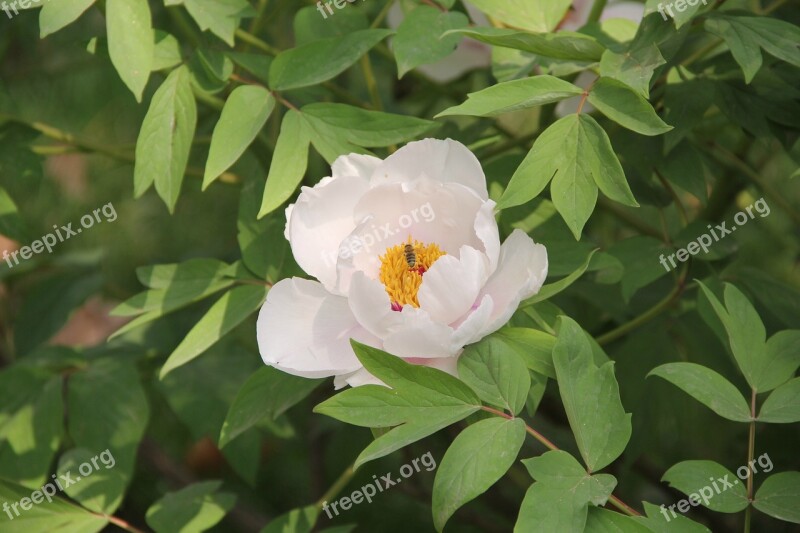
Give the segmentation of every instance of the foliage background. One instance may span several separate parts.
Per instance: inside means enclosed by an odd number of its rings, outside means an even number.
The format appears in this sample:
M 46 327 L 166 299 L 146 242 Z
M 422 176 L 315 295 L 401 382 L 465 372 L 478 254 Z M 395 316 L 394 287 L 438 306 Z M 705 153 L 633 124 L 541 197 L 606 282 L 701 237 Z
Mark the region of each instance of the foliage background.
M 312 412 L 312 407 L 334 394 L 328 381 L 284 414 L 260 420 L 220 452 L 219 433 L 238 390 L 262 366 L 253 334 L 256 305 L 216 321 L 236 327 L 210 346 L 195 346 L 192 360 L 160 380 L 161 367 L 220 296 L 200 298 L 197 286 L 178 309 L 105 342 L 121 322 L 107 312 L 145 289 L 154 271 L 136 268 L 208 258 L 234 265 L 220 276 L 243 288 L 299 274 L 282 236 L 283 208 L 256 220 L 266 176 L 278 185 L 273 210 L 294 194 L 299 180 L 311 186 L 328 173 L 332 155 L 366 147 L 382 157 L 413 137 L 455 138 L 471 147 L 484 165 L 493 198 L 498 199 L 535 140 L 555 119 L 553 102 L 492 118 L 449 116 L 412 127 L 400 117 L 379 120 L 371 143 L 350 143 L 347 126 L 317 131 L 305 170 L 297 153 L 287 153 L 271 168 L 287 106 L 333 102 L 427 120 L 501 80 L 547 72 L 569 80 L 596 63 L 547 58 L 496 47 L 493 68 L 477 69 L 452 82 L 438 83 L 413 70 L 398 80 L 398 65 L 385 40 L 337 74 L 303 88 L 279 92 L 278 103 L 252 145 L 228 172 L 202 190 L 211 138 L 225 100 L 245 80 L 267 85 L 269 59 L 304 42 L 350 35 L 370 24 L 385 28 L 386 6 L 378 0 L 350 4 L 325 21 L 310 1 L 259 0 L 239 19 L 236 37 L 213 9 L 198 0 L 194 9 L 207 9 L 216 33 L 229 36 L 233 49 L 210 31 L 201 32 L 188 5 L 149 1 L 153 26 L 178 39 L 179 57 L 192 73 L 198 114 L 187 169 L 149 177 L 183 181 L 178 200 L 135 186 L 133 157 L 157 159 L 158 147 L 135 147 L 150 101 L 174 65 L 152 72 L 139 104 L 110 59 L 106 27 L 111 1 L 95 3 L 73 23 L 40 40 L 39 9 L 0 19 L 0 193 L 0 232 L 4 250 L 22 245 L 111 201 L 119 219 L 104 223 L 13 269 L 0 263 L 0 479 L 32 488 L 39 486 L 76 447 L 98 453 L 113 444 L 121 478 L 106 481 L 100 510 L 116 516 L 117 525 L 171 530 L 144 518 L 163 494 L 206 480 L 222 480 L 220 492 L 203 506 L 204 518 L 215 531 L 257 531 L 282 514 L 318 501 L 373 438 L 370 432 Z M 663 135 L 641 136 L 594 112 L 620 159 L 638 209 L 601 197 L 578 241 L 550 200 L 549 188 L 529 202 L 502 211 L 501 232 L 521 227 L 549 249 L 550 282 L 578 270 L 597 247 L 586 274 L 552 299 L 517 313 L 515 326 L 547 330 L 562 311 L 593 335 L 613 361 L 623 405 L 633 416 L 633 435 L 624 454 L 607 470 L 618 478 L 617 495 L 640 510 L 639 502 L 673 503 L 685 496 L 659 479 L 674 464 L 689 459 L 709 459 L 734 470 L 747 459 L 747 426 L 720 418 L 672 385 L 647 374 L 660 364 L 686 360 L 712 368 L 750 394 L 730 352 L 727 336 L 694 279 L 721 295 L 723 282 L 732 282 L 751 300 L 769 333 L 800 327 L 798 132 L 800 121 L 797 27 L 785 36 L 792 65 L 765 53 L 763 66 L 748 85 L 740 66 L 700 19 L 712 11 L 745 12 L 798 24 L 800 12 L 792 3 L 731 1 L 710 5 L 679 32 L 657 14 L 647 18 L 667 63 L 655 65 L 648 99 L 660 117 L 686 137 L 666 152 Z M 321 516 L 318 529 L 357 523 L 356 531 L 430 531 L 433 473 L 422 472 L 369 505 L 362 504 L 333 521 Z M 451 531 L 509 531 L 531 480 L 518 462 L 502 480 L 451 518 Z M 763 196 L 772 210 L 713 246 L 713 256 L 692 259 L 688 268 L 666 273 L 657 259 Z M 352 490 L 430 450 L 439 462 L 464 422 L 362 468 L 346 486 Z M 777 472 L 799 470 L 797 424 L 758 424 L 756 454 L 768 453 Z M 529 423 L 564 450 L 577 451 L 555 383 L 551 380 L 535 413 L 525 413 Z M 716 531 L 741 529 L 743 513 L 723 514 L 697 507 L 689 516 Z M 445 28 L 421 23 L 405 27 L 412 41 L 427 43 L 427 56 Z M 753 531 L 791 531 L 795 526 L 755 512 Z M 53 531 L 97 530 L 105 519 L 88 524 L 30 526 Z M 327 55 L 320 45 L 295 65 L 314 67 L 314 54 Z M 542 454 L 542 446 L 528 440 L 520 457 Z M 397 122 L 410 127 L 408 138 L 393 138 Z M 235 64 L 221 54 L 233 50 L 244 55 Z M 464 11 L 459 1 L 442 3 L 454 12 Z M 0 520 L 0 530 L 27 526 Z M 483 1 L 489 13 L 499 2 Z M 12 501 L 6 487 L 0 499 Z

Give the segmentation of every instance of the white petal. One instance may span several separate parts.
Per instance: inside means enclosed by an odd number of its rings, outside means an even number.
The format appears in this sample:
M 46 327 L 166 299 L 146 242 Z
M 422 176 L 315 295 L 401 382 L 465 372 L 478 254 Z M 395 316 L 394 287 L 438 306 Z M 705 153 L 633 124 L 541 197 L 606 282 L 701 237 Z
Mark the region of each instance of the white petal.
M 488 328 L 484 335 L 502 327 L 516 310 L 521 300 L 529 297 L 537 293 L 541 287 L 547 275 L 548 265 L 547 253 L 545 247 L 540 244 L 535 244 L 531 238 L 521 230 L 516 229 L 501 246 L 500 257 L 498 267 L 484 288 L 482 293 L 491 295 L 494 305 L 492 316 Z
M 485 253 L 489 261 L 489 273 L 493 272 L 496 268 L 499 255 L 500 246 L 499 231 L 494 211 L 496 204 L 494 201 L 490 200 L 482 205 L 475 218 L 474 226 L 476 234 L 483 244 Z
M 398 328 L 402 324 L 403 318 L 401 313 L 391 309 L 391 302 L 383 284 L 376 280 L 368 278 L 363 272 L 356 272 L 353 276 L 348 297 L 349 306 L 356 320 L 369 332 L 379 338 L 383 338 L 389 334 L 391 330 Z
M 645 6 L 641 3 L 631 2 L 620 2 L 616 3 L 610 3 L 603 11 L 600 18 L 601 22 L 608 19 L 619 18 L 626 19 L 638 23 L 642 20 L 644 13 Z
M 373 185 L 393 183 L 409 183 L 424 175 L 441 183 L 458 183 L 470 188 L 483 200 L 488 199 L 485 175 L 477 158 L 461 143 L 451 140 L 426 139 L 407 144 L 385 160 L 376 169 L 372 177 Z
M 334 386 L 337 390 L 342 388 L 347 385 L 354 387 L 369 384 L 387 386 L 383 382 L 371 374 L 366 369 L 362 368 L 352 373 L 334 377 Z
M 358 154 L 350 154 L 338 157 L 334 162 L 332 166 L 332 174 L 334 178 L 345 177 L 356 177 L 369 180 L 371 175 L 380 164 L 382 160 L 373 156 Z
M 462 246 L 459 256 L 446 255 L 437 260 L 428 271 L 424 273 L 418 296 L 420 307 L 429 313 L 432 319 L 443 324 L 451 324 L 464 315 L 471 309 L 488 277 L 487 269 L 488 260 L 483 253 L 468 246 Z
M 488 334 L 494 308 L 494 304 L 491 296 L 485 293 L 477 307 L 459 323 L 453 326 L 455 330 L 452 340 L 452 349 L 459 349 L 467 345 L 478 341 Z
M 384 254 L 387 248 L 406 242 L 409 237 L 427 244 L 437 244 L 448 255 L 458 255 L 461 246 L 466 245 L 485 252 L 485 245 L 476 233 L 476 218 L 484 203 L 471 189 L 455 183 L 444 184 L 423 177 L 412 185 L 396 184 L 377 186 L 365 193 L 354 210 L 355 219 L 362 221 L 343 242 L 337 268 L 338 272 L 337 293 L 348 294 L 351 276 L 357 271 L 362 271 L 370 278 L 377 279 L 380 266 L 380 256 Z M 488 226 L 496 223 L 493 218 L 483 217 L 480 227 L 483 235 L 490 241 L 491 230 Z
M 426 311 L 406 305 L 399 314 L 404 318 L 401 325 L 386 336 L 383 340 L 385 351 L 401 357 L 416 357 L 423 358 L 448 357 L 456 355 L 457 351 L 451 347 L 453 330 L 448 326 L 434 322 Z
M 260 352 L 265 363 L 288 373 L 304 377 L 315 378 L 351 373 L 362 367 L 355 355 L 349 342 L 351 337 L 365 343 L 380 346 L 379 341 L 360 326 L 351 312 L 345 298 L 328 293 L 320 283 L 299 278 L 283 279 L 272 287 L 260 311 L 257 324 L 257 335 Z
M 353 216 L 353 209 L 361 197 L 369 188 L 369 182 L 365 179 L 353 176 L 334 178 L 325 178 L 312 188 L 304 186 L 296 204 L 287 210 L 288 219 L 286 232 L 296 261 L 305 272 L 317 278 L 328 290 L 335 290 L 336 268 L 340 243 L 356 226 Z

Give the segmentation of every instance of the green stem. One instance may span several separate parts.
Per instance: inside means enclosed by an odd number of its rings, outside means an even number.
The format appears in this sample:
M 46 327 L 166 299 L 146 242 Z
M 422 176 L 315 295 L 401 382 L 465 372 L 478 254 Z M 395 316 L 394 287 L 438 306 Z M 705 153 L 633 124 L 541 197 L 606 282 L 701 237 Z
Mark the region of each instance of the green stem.
M 680 296 L 686 288 L 685 278 L 688 272 L 688 266 L 684 265 L 683 269 L 673 290 L 663 299 L 644 313 L 632 320 L 596 338 L 597 344 L 604 345 L 616 340 L 643 325 L 658 316 L 672 305 Z
M 378 111 L 382 111 L 383 108 L 376 79 L 374 75 L 369 56 L 369 53 L 365 53 L 362 57 L 360 61 L 365 80 L 366 85 L 369 93 L 373 108 Z
M 109 523 L 113 524 L 121 529 L 130 533 L 145 533 L 144 531 L 137 528 L 133 526 L 127 522 L 121 519 L 114 516 L 109 516 L 92 513 L 99 517 L 103 518 L 109 521 Z
M 323 505 L 334 498 L 349 482 L 355 474 L 355 465 L 353 464 L 346 468 L 340 476 L 315 504 L 317 508 L 322 509 Z
M 388 14 L 390 10 L 394 3 L 394 2 L 390 1 L 386 1 L 384 6 L 373 21 L 370 28 L 374 29 L 379 27 Z
M 755 447 L 755 441 L 756 397 L 757 391 L 752 388 L 750 405 L 751 413 L 751 419 L 749 429 L 748 452 L 748 459 L 747 461 L 748 469 L 750 469 L 754 459 Z M 751 518 L 753 495 L 753 471 L 750 470 L 750 474 L 747 479 L 747 495 L 748 505 L 746 509 L 745 516 L 744 533 L 750 533 L 751 525 Z
M 235 31 L 235 36 L 246 43 L 255 47 L 265 52 L 270 55 L 275 56 L 279 53 L 279 50 L 273 47 L 264 41 L 244 30 L 238 27 Z
M 607 0 L 595 0 L 593 4 L 588 18 L 588 22 L 598 22 L 606 6 Z

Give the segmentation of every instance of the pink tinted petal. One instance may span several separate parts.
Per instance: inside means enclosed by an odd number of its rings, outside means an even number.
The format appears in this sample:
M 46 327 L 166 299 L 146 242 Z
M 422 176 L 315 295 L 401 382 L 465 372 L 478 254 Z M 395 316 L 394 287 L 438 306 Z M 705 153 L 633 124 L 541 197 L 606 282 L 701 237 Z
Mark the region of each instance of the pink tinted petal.
M 468 246 L 462 246 L 459 256 L 444 256 L 437 260 L 424 275 L 418 294 L 419 306 L 429 313 L 432 319 L 442 324 L 451 324 L 467 313 L 475 302 L 488 277 L 488 260 L 484 254 Z

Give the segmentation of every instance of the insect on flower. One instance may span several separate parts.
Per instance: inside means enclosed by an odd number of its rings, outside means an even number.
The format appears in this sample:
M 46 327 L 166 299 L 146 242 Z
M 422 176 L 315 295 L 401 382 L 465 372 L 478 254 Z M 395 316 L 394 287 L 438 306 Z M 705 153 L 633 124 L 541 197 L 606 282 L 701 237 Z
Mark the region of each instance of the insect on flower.
M 416 253 L 412 244 L 409 243 L 404 246 L 404 253 L 407 264 L 410 269 L 416 267 L 417 258 Z

